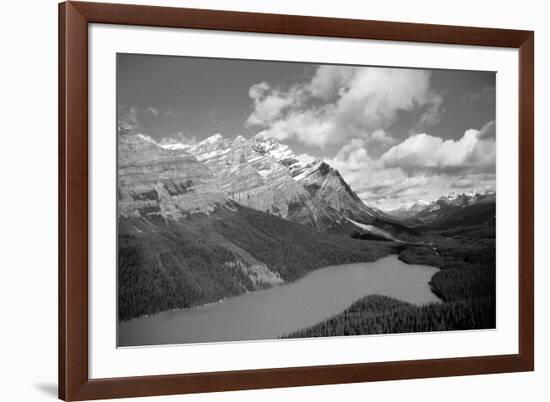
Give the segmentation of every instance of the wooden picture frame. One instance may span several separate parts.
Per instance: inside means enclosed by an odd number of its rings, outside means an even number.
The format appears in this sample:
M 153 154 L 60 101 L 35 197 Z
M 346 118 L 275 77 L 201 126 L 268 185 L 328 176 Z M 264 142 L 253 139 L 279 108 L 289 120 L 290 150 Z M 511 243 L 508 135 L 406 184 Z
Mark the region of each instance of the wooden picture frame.
M 76 2 L 66 2 L 59 5 L 59 398 L 66 400 L 78 400 L 270 388 L 480 374 L 528 371 L 534 370 L 534 62 L 534 32 L 526 31 L 312 17 L 128 5 Z M 398 41 L 501 47 L 519 49 L 519 230 L 519 354 L 319 366 L 101 379 L 90 379 L 88 371 L 88 128 L 88 27 L 91 23 L 199 29 Z

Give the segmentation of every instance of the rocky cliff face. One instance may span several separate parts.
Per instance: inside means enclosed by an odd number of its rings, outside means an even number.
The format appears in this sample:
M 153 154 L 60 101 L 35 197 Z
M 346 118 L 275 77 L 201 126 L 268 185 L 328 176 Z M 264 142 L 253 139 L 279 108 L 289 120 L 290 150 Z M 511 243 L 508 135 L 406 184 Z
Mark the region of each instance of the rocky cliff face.
M 192 213 L 212 211 L 215 206 L 224 202 L 226 197 L 224 193 L 220 191 L 215 178 L 207 167 L 197 161 L 195 157 L 179 150 L 166 150 L 136 134 L 132 133 L 129 129 L 120 127 L 118 137 L 118 215 L 124 217 L 146 217 L 152 215 L 159 215 L 165 218 L 177 219 Z
M 422 200 L 418 200 L 407 205 L 405 205 L 393 210 L 387 211 L 387 214 L 396 218 L 403 219 L 411 218 L 424 210 L 428 207 L 430 203 Z
M 495 203 L 495 192 L 489 191 L 482 193 L 473 191 L 465 193 L 450 193 L 430 202 L 422 200 L 418 200 L 394 210 L 386 212 L 390 216 L 405 220 L 417 220 L 419 222 L 428 223 L 436 221 L 446 217 L 449 213 L 480 203 L 490 202 Z
M 119 131 L 119 149 L 118 184 L 120 216 L 161 216 L 165 218 L 178 219 L 197 212 L 209 213 L 232 202 L 328 233 L 350 234 L 357 231 L 365 231 L 365 224 L 378 227 L 401 238 L 407 238 L 411 233 L 390 218 L 364 204 L 335 169 L 319 160 L 304 163 L 285 145 L 271 138 L 256 136 L 249 139 L 239 136 L 234 139 L 229 139 L 217 134 L 197 144 L 179 144 L 161 145 L 146 136 L 134 133 L 129 129 L 121 127 Z
M 124 320 L 174 308 L 179 308 L 217 301 L 223 298 L 292 281 L 319 267 L 362 261 L 371 261 L 393 251 L 391 243 L 356 240 L 348 236 L 354 231 L 371 230 L 371 222 L 376 220 L 368 207 L 363 204 L 336 171 L 321 161 L 303 163 L 285 146 L 266 138 L 245 139 L 241 137 L 231 140 L 216 135 L 194 146 L 183 144 L 161 146 L 145 135 L 136 134 L 126 127 L 120 127 L 118 134 L 118 297 L 119 319 Z M 345 237 L 326 232 L 346 233 Z
M 353 227 L 346 218 L 368 223 L 378 218 L 376 211 L 366 206 L 351 189 L 337 171 L 322 161 L 302 162 L 287 146 L 267 137 L 256 136 L 248 140 L 240 136 L 233 140 L 227 139 L 218 134 L 192 146 L 173 144 L 164 147 L 170 149 L 183 149 L 194 156 L 209 169 L 219 182 L 219 188 L 231 199 L 247 207 L 270 213 L 294 222 L 311 226 L 319 230 L 329 232 L 349 232 Z
M 428 204 L 414 216 L 414 219 L 424 223 L 429 223 L 445 219 L 451 214 L 467 207 L 482 203 L 494 203 L 496 197 L 494 192 L 479 193 L 477 192 L 471 192 L 462 194 L 453 193 L 445 195 L 434 201 Z

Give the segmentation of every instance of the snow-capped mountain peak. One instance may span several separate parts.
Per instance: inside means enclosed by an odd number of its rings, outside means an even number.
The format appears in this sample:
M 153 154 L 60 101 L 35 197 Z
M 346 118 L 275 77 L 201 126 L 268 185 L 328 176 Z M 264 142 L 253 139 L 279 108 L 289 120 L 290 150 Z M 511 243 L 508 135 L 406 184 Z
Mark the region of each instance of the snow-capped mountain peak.
M 241 135 L 231 139 L 218 133 L 199 142 L 190 144 L 174 143 L 159 143 L 144 135 L 137 137 L 142 140 L 156 145 L 161 149 L 176 151 L 193 158 L 210 172 L 209 183 L 215 183 L 214 188 L 231 200 L 248 207 L 273 214 L 285 219 L 314 227 L 319 230 L 324 231 L 348 233 L 359 228 L 346 219 L 350 219 L 363 224 L 371 224 L 376 220 L 382 219 L 376 211 L 364 204 L 335 169 L 323 161 L 299 158 L 289 147 L 275 139 L 262 134 L 247 138 Z M 390 223 L 387 230 L 393 230 Z M 383 226 L 385 222 L 375 222 Z
M 216 143 L 223 140 L 225 138 L 219 133 L 217 133 L 209 137 L 202 141 L 201 142 L 200 144 L 209 144 Z
M 401 218 L 414 218 L 424 222 L 429 222 L 438 219 L 445 214 L 451 209 L 458 209 L 465 208 L 483 201 L 494 200 L 495 192 L 491 190 L 483 192 L 472 190 L 464 193 L 452 192 L 445 194 L 430 202 L 419 200 L 408 203 L 399 208 L 392 211 L 387 211 L 390 215 Z

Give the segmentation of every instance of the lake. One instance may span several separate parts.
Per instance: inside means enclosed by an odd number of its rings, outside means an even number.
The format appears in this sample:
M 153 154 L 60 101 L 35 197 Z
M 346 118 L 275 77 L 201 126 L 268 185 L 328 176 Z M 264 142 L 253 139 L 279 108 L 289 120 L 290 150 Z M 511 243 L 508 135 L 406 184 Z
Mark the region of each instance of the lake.
M 439 268 L 422 265 L 408 265 L 399 260 L 395 254 L 370 263 L 357 263 L 326 267 L 311 272 L 295 282 L 226 299 L 221 302 L 197 307 L 164 312 L 122 323 L 118 326 L 119 346 L 127 346 L 216 342 L 268 339 L 274 339 L 286 334 L 318 323 L 344 310 L 355 301 L 369 294 L 376 294 L 388 296 L 419 305 L 440 300 L 431 292 L 428 282 Z

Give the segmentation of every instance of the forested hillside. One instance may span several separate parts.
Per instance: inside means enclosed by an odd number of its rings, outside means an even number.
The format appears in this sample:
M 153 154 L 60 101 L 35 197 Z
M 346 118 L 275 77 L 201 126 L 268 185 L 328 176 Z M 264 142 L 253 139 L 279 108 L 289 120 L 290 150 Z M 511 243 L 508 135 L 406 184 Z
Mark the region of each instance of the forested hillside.
M 306 226 L 287 221 L 278 217 L 231 203 L 209 214 L 194 214 L 180 221 L 166 220 L 161 217 L 119 219 L 119 259 L 118 280 L 119 286 L 118 301 L 119 319 L 125 320 L 170 309 L 187 307 L 217 301 L 223 298 L 295 280 L 312 270 L 326 266 L 356 262 L 373 261 L 396 251 L 394 243 L 357 240 L 344 236 L 324 234 Z
M 359 300 L 343 312 L 317 325 L 287 335 L 287 337 L 310 337 L 414 332 L 495 328 L 496 322 L 496 268 L 495 264 L 496 254 L 494 239 L 490 235 L 491 231 L 472 228 L 465 239 L 463 229 L 445 233 L 446 238 L 437 233 L 426 233 L 426 239 L 432 240 L 423 245 L 401 244 L 399 258 L 406 263 L 436 266 L 442 269 L 434 275 L 429 283 L 432 290 L 443 302 L 421 306 L 417 306 L 384 296 L 371 295 Z

